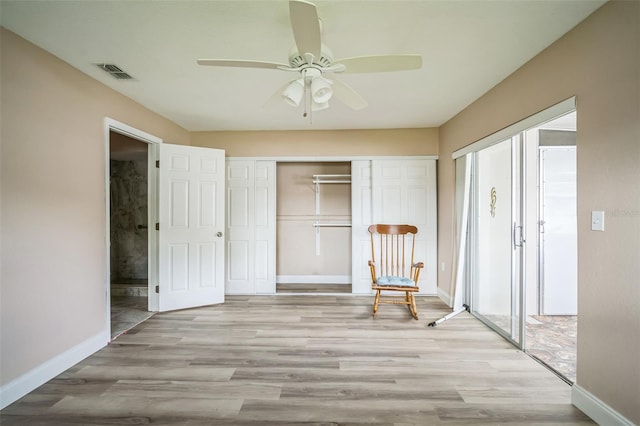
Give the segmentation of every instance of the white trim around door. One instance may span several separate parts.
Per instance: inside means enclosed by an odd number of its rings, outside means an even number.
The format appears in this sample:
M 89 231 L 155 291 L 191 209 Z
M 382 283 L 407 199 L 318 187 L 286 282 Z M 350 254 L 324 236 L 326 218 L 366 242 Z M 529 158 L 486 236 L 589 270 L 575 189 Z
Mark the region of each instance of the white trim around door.
M 110 150 L 110 131 L 115 132 L 149 144 L 148 157 L 148 181 L 149 195 L 148 220 L 149 224 L 157 222 L 157 173 L 154 162 L 158 159 L 157 146 L 163 143 L 162 139 L 126 124 L 105 116 L 104 125 L 105 167 L 104 171 L 105 183 L 105 243 L 106 249 L 105 253 L 106 271 L 104 284 L 105 288 L 106 312 L 105 316 L 104 339 L 106 343 L 110 342 L 111 337 L 110 266 Z M 156 233 L 150 231 L 148 245 L 149 252 L 148 273 L 149 289 L 157 282 L 157 269 L 158 247 Z M 158 311 L 158 298 L 156 292 L 149 290 L 149 301 L 148 310 L 153 311 Z

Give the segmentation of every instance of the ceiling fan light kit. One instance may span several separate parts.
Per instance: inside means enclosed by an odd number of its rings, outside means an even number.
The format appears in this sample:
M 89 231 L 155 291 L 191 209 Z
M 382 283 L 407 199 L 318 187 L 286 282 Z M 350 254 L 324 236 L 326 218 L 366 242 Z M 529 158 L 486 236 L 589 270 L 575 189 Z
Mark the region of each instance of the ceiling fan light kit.
M 352 88 L 338 80 L 329 80 L 322 75 L 326 72 L 337 73 L 366 73 L 398 71 L 419 69 L 422 65 L 421 55 L 405 55 L 401 54 L 364 56 L 333 60 L 333 54 L 321 41 L 322 23 L 318 17 L 316 5 L 304 0 L 289 0 L 290 21 L 296 45 L 289 52 L 289 64 L 260 61 L 220 59 L 200 59 L 196 62 L 201 65 L 232 67 L 273 69 L 291 72 L 298 72 L 300 77 L 290 82 L 281 93 L 282 100 L 293 107 L 298 107 L 306 98 L 303 116 L 307 117 L 307 106 L 310 105 L 312 112 L 329 108 L 329 100 L 334 96 L 352 109 L 357 110 L 367 107 L 367 102 Z
M 305 75 L 305 80 L 309 81 L 310 90 L 313 100 L 317 103 L 324 103 L 328 102 L 331 97 L 333 93 L 331 86 L 331 82 L 322 76 L 321 71 L 314 68 L 307 68 Z
M 285 89 L 282 96 L 286 103 L 294 107 L 298 107 L 303 97 L 305 89 L 305 83 L 303 79 L 298 79 L 292 81 Z

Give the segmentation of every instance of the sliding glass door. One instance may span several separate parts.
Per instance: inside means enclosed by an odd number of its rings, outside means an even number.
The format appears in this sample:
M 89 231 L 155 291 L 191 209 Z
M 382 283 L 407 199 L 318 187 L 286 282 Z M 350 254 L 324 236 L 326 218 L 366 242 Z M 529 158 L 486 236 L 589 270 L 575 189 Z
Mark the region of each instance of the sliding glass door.
M 472 208 L 472 242 L 471 305 L 472 313 L 485 321 L 488 325 L 519 346 L 522 340 L 521 309 L 522 255 L 523 247 L 521 196 L 522 142 L 519 134 L 474 153 L 473 171 Z
M 469 187 L 468 229 L 466 235 L 466 247 L 458 241 L 458 256 L 462 263 L 456 267 L 456 278 L 461 277 L 455 294 L 463 294 L 463 301 L 472 314 L 524 351 L 545 363 L 567 381 L 575 381 L 577 302 L 576 250 L 575 161 L 577 148 L 575 98 L 570 98 L 452 153 L 457 166 L 470 165 L 470 184 L 456 174 L 456 197 L 466 201 Z

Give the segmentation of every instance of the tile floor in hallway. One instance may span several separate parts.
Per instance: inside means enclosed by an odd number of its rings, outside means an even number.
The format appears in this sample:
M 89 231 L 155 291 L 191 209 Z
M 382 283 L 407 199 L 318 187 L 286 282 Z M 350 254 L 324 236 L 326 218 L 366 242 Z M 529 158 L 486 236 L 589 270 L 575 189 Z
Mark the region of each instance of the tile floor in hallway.
M 155 313 L 147 311 L 148 305 L 148 298 L 137 296 L 111 296 L 111 338 L 113 339 L 151 317 Z
M 526 324 L 526 347 L 528 352 L 555 370 L 572 383 L 576 383 L 577 343 L 577 316 L 567 315 L 544 315 L 529 317 Z

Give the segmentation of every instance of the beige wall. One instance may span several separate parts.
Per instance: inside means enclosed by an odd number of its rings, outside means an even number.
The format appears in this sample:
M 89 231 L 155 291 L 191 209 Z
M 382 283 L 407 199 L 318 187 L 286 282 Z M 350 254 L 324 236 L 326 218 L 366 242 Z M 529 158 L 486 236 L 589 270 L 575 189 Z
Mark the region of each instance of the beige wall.
M 174 143 L 189 144 L 189 134 L 183 129 L 101 84 L 3 28 L 1 38 L 1 120 L 1 217 L 2 241 L 1 264 L 1 385 L 6 384 L 56 356 L 104 332 L 106 325 L 105 283 L 107 260 L 105 237 L 106 229 L 104 117 L 109 117 Z
M 438 155 L 438 128 L 424 128 L 421 129 L 346 130 L 322 131 L 275 131 L 259 132 L 255 131 L 239 132 L 195 132 L 191 134 L 191 145 L 224 149 L 228 157 L 250 157 L 255 156 L 278 157 L 307 156 L 315 157 L 324 156 L 391 156 Z
M 313 175 L 324 174 L 351 174 L 351 165 L 347 162 L 286 162 L 277 164 L 277 205 L 276 209 L 277 233 L 276 274 L 280 276 L 289 276 L 310 275 L 319 276 L 315 282 L 327 282 L 321 276 L 351 276 L 351 228 L 343 227 L 319 228 L 320 252 L 316 253 L 316 230 L 313 226 L 314 222 L 329 223 L 351 223 L 351 186 L 347 184 L 324 184 L 319 186 L 319 200 L 320 214 L 316 214 L 316 187 L 313 181 Z
M 577 96 L 578 274 L 578 343 L 577 384 L 634 422 L 640 424 L 640 357 L 640 88 L 640 2 L 609 2 L 555 43 L 440 128 L 439 192 L 439 257 L 447 266 L 447 273 L 439 275 L 439 286 L 450 293 L 450 276 L 454 171 L 451 152 L 573 95 Z M 590 214 L 593 209 L 606 211 L 605 232 L 590 231 Z

